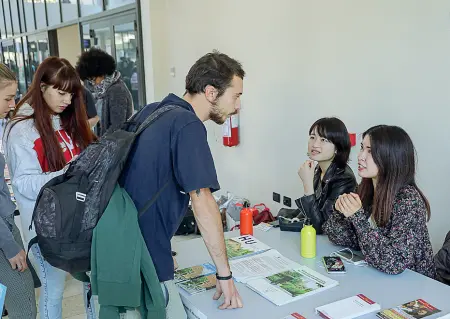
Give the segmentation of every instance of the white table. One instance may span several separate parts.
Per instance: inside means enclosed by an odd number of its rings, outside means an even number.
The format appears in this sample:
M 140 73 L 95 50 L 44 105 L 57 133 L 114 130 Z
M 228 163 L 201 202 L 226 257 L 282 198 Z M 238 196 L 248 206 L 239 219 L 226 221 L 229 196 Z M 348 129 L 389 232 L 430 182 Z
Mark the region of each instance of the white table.
M 222 303 L 211 298 L 216 290 L 211 290 L 201 294 L 190 296 L 186 293 L 182 293 L 189 303 L 204 314 L 207 318 L 220 319 L 224 318 L 241 319 L 261 318 L 280 319 L 292 313 L 297 312 L 307 318 L 320 318 L 314 311 L 315 307 L 362 293 L 381 305 L 382 309 L 393 307 L 417 299 L 423 299 L 443 311 L 438 314 L 426 318 L 431 319 L 442 316 L 450 312 L 450 287 L 419 274 L 408 270 L 399 275 L 388 275 L 370 267 L 362 267 L 346 264 L 347 274 L 332 275 L 327 274 L 321 263 L 321 257 L 342 248 L 331 244 L 326 236 L 317 236 L 317 257 L 313 259 L 305 259 L 300 256 L 300 234 L 292 232 L 282 232 L 277 229 L 272 229 L 268 232 L 256 231 L 254 236 L 293 261 L 307 266 L 339 282 L 338 286 L 320 293 L 280 307 L 273 304 L 248 288 L 244 284 L 236 283 L 245 307 L 241 309 L 221 311 L 216 308 Z M 177 260 L 180 268 L 183 268 L 212 261 L 202 240 L 201 238 L 175 243 L 172 248 L 178 253 Z M 239 236 L 239 231 L 225 233 L 226 238 Z M 376 318 L 376 314 L 369 314 L 365 318 Z

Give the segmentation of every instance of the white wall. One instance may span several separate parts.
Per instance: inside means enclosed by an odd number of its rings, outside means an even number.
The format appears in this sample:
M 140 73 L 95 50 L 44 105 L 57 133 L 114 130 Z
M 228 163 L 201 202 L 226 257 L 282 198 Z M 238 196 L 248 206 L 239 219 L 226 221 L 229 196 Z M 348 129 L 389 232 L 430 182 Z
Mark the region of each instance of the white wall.
M 350 131 L 360 133 L 375 124 L 396 124 L 407 130 L 415 143 L 419 156 L 418 183 L 430 200 L 432 207 L 432 217 L 429 227 L 435 249 L 442 244 L 444 234 L 450 229 L 448 190 L 450 150 L 448 144 L 450 129 L 448 122 L 450 103 L 449 79 L 450 75 L 450 1 L 400 0 L 342 1 L 308 0 L 248 1 L 166 0 L 166 19 L 159 19 L 160 26 L 167 38 L 167 48 L 161 47 L 161 63 L 155 58 L 152 63 L 159 66 L 154 75 L 155 81 L 166 82 L 170 67 L 176 67 L 176 77 L 169 77 L 167 91 L 182 94 L 184 90 L 184 77 L 195 60 L 208 51 L 218 49 L 241 61 L 247 74 L 244 84 L 243 108 L 241 114 L 241 145 L 232 149 L 221 146 L 221 128 L 208 123 L 209 141 L 214 157 L 222 189 L 244 196 L 255 202 L 265 202 L 277 213 L 279 206 L 272 202 L 272 190 L 293 198 L 302 196 L 302 185 L 297 175 L 297 169 L 306 158 L 306 145 L 309 126 L 319 117 L 336 115 L 343 120 Z M 357 148 L 352 153 L 352 167 L 355 167 Z
M 67 59 L 74 67 L 78 59 L 81 54 L 80 40 L 80 36 L 79 29 L 77 24 L 57 29 L 58 47 L 60 57 L 65 57 L 63 58 Z
M 142 29 L 144 56 L 144 67 L 146 83 L 146 98 L 148 103 L 160 100 L 167 95 L 169 76 L 169 62 L 167 58 L 168 46 L 168 23 L 167 25 L 168 14 L 167 9 L 169 3 L 165 0 L 141 0 Z

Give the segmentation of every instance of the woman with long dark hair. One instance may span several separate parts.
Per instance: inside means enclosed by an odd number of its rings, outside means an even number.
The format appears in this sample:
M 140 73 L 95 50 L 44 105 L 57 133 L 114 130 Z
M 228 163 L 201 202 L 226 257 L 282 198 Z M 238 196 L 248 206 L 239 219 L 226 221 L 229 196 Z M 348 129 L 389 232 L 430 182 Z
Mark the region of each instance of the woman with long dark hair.
M 349 159 L 351 148 L 350 138 L 345 124 L 336 117 L 318 119 L 309 129 L 308 154 L 309 158 L 299 169 L 298 174 L 303 184 L 304 192 L 304 196 L 295 201 L 298 207 L 311 221 L 318 234 L 322 234 L 322 227 L 334 210 L 333 206 L 337 198 L 342 194 L 354 191 L 357 183 L 352 170 L 347 164 Z
M 29 242 L 35 235 L 34 230 L 29 230 L 36 199 L 39 192 L 43 185 L 53 178 L 64 173 L 68 163 L 93 141 L 95 137 L 89 127 L 84 102 L 83 89 L 79 78 L 75 70 L 67 60 L 56 57 L 49 57 L 40 64 L 34 76 L 33 81 L 27 93 L 17 106 L 12 120 L 5 130 L 5 150 L 14 193 L 21 212 L 22 227 L 26 241 Z M 43 257 L 40 252 L 39 246 L 35 244 L 31 249 L 38 265 L 42 285 L 40 294 L 39 311 L 41 318 L 50 319 L 57 319 L 62 318 L 62 303 L 66 273 L 50 265 Z M 88 318 L 95 318 L 92 301 L 87 311 Z M 85 283 L 86 293 L 88 287 Z
M 341 195 L 336 202 L 335 206 L 336 210 L 330 218 L 324 229 L 333 243 L 362 251 L 368 264 L 386 273 L 397 274 L 409 269 L 433 278 L 436 274 L 434 265 L 432 248 L 426 224 L 430 217 L 430 206 L 427 199 L 417 185 L 415 180 L 416 166 L 415 150 L 412 141 L 409 136 L 401 127 L 381 125 L 370 128 L 363 135 L 363 140 L 358 158 L 358 173 L 362 180 L 358 190 L 358 194 L 352 193 Z

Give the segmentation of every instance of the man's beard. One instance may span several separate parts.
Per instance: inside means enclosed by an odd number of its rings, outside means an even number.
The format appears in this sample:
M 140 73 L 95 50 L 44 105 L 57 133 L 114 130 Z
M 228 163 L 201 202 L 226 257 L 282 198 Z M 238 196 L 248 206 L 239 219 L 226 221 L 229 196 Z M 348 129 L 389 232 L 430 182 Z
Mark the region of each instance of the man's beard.
M 219 107 L 216 101 L 218 100 L 215 101 L 211 103 L 212 105 L 209 116 L 210 120 L 211 120 L 217 124 L 221 125 L 225 122 L 227 118 L 227 114 L 225 114 L 223 110 Z

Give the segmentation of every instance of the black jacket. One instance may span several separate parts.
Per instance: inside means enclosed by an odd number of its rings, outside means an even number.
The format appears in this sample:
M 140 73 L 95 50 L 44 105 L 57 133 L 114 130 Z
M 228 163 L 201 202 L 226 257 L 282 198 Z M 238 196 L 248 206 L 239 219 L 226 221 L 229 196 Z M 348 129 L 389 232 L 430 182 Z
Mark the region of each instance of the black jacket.
M 318 235 L 323 233 L 322 224 L 327 220 L 334 210 L 334 206 L 335 202 L 340 195 L 347 193 L 354 192 L 357 184 L 353 171 L 347 164 L 345 168 L 338 168 L 335 163 L 332 163 L 328 169 L 322 181 L 320 177 L 322 172 L 318 164 L 314 176 L 314 188 L 315 194 L 301 197 L 295 201 L 299 209 L 305 213 L 308 218 L 309 218 Z
M 434 259 L 436 267 L 437 275 L 436 279 L 450 286 L 450 232 L 448 232 L 442 248 L 438 252 L 435 256 Z

